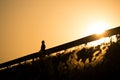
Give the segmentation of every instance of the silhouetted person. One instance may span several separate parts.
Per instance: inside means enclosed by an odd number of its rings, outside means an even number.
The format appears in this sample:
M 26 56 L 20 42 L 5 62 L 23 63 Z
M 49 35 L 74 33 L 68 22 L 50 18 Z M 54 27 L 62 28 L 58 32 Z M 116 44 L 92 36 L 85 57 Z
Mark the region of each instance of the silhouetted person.
M 45 47 L 46 49 L 45 41 L 43 39 L 42 42 L 40 51 L 44 56 L 45 54 Z
M 40 52 L 41 51 L 45 51 L 46 45 L 45 46 L 45 41 L 43 39 L 42 43 Z

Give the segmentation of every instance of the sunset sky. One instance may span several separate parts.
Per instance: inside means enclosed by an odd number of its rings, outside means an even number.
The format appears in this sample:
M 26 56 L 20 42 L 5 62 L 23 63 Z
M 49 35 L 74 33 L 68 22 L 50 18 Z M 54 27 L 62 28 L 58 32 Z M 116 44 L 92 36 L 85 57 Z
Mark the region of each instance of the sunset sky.
M 95 33 L 95 31 L 99 30 L 103 27 L 108 27 L 105 29 L 113 28 L 119 26 L 120 26 L 120 0 L 0 0 L 0 63 L 2 63 L 23 56 L 36 52 L 40 50 L 41 42 L 43 40 L 45 40 L 46 47 L 49 48 L 69 42 L 86 36 Z

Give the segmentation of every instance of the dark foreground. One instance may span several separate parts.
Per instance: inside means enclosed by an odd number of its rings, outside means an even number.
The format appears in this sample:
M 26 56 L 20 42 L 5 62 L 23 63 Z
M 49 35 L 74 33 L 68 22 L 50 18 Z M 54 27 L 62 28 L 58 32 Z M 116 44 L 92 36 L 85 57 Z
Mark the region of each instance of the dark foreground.
M 108 80 L 110 79 L 115 80 L 115 79 L 119 80 L 120 78 L 120 40 L 116 41 L 118 42 L 106 42 L 99 45 L 95 46 L 88 47 L 84 45 L 85 46 L 77 46 L 73 48 L 59 52 L 54 56 L 53 55 L 45 56 L 39 59 L 36 59 L 34 62 L 30 61 L 23 64 L 22 63 L 13 67 L 6 69 L 0 71 L 0 80 L 46 80 L 44 79 L 51 80 Z

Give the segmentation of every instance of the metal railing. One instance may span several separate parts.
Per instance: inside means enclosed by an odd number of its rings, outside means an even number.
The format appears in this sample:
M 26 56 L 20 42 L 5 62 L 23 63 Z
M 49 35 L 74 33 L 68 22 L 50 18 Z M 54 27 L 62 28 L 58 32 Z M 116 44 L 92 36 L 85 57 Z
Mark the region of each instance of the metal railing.
M 45 54 L 46 52 L 48 56 L 49 55 L 56 52 L 63 50 L 65 50 L 72 47 L 82 44 L 85 44 L 89 42 L 97 40 L 104 37 L 111 37 L 109 36 L 120 34 L 120 26 L 118 27 L 107 30 L 102 34 L 96 35 L 98 34 L 93 34 L 82 38 L 80 39 L 69 42 L 55 47 L 47 49 L 45 52 Z M 24 56 L 10 61 L 0 64 L 0 70 L 2 68 L 6 68 L 4 67 L 9 68 L 9 66 L 16 64 L 20 64 L 22 62 L 26 62 L 27 60 L 31 60 L 32 58 L 33 62 L 35 58 L 40 57 L 39 53 L 40 54 L 42 53 L 40 52 L 37 52 L 33 53 L 29 55 Z

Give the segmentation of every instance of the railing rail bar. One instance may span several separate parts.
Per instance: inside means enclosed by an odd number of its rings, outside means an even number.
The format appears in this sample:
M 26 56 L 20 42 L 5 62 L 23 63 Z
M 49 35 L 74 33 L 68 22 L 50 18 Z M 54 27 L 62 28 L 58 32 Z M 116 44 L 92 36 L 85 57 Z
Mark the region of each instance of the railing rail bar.
M 109 37 L 113 35 L 120 34 L 120 25 L 119 27 L 107 30 L 106 30 L 104 34 L 99 35 L 99 36 L 95 34 L 85 37 L 82 38 L 77 40 L 66 43 L 52 48 L 47 49 L 46 52 L 48 55 L 53 53 L 56 52 L 70 48 L 78 45 L 86 43 L 97 40 L 103 37 Z M 19 63 L 25 61 L 32 59 L 33 59 L 39 56 L 40 52 L 35 52 L 37 53 L 32 53 L 32 54 L 21 57 L 7 62 L 0 64 L 0 68 L 6 67 L 11 65 Z

